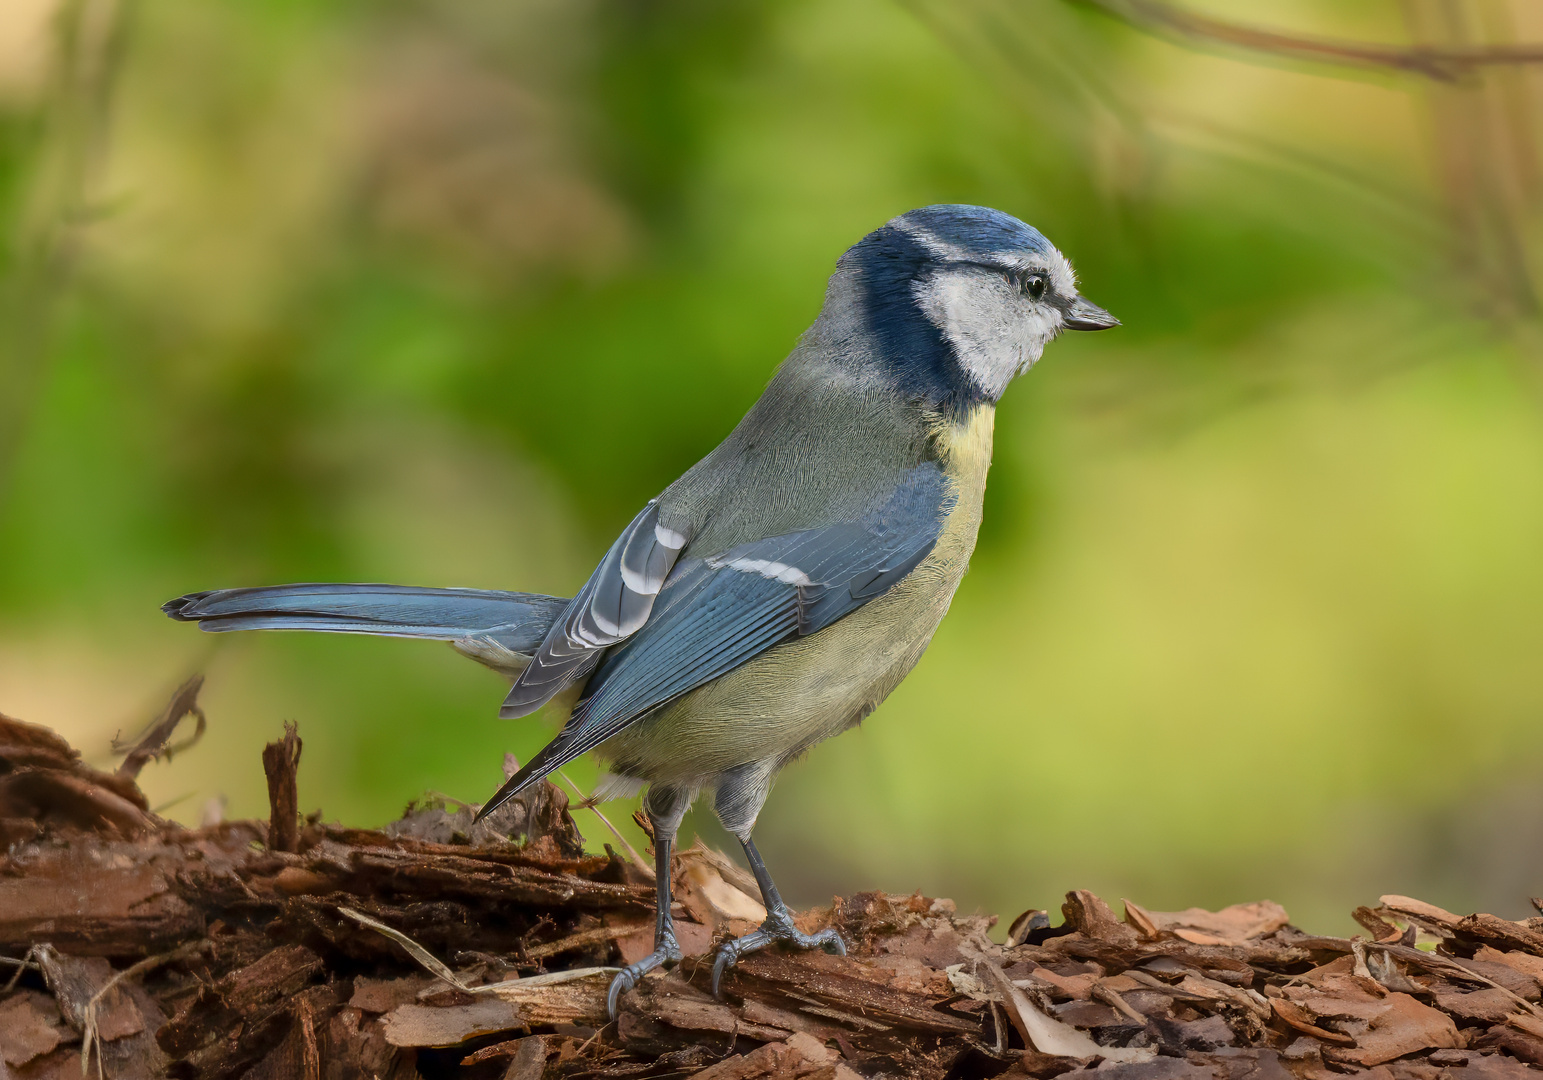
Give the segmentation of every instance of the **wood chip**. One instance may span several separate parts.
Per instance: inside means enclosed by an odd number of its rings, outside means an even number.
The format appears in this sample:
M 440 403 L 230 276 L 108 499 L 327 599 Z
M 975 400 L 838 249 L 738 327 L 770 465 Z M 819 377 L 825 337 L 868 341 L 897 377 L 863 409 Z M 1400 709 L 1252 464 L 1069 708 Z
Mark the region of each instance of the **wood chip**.
M 1177 912 L 1143 911 L 1144 918 L 1160 933 L 1165 932 L 1195 944 L 1206 945 L 1237 945 L 1271 933 L 1287 925 L 1289 918 L 1284 908 L 1270 900 L 1234 905 L 1215 912 L 1195 907 Z
M 269 831 L 268 835 L 269 847 L 276 851 L 287 852 L 298 852 L 299 812 L 298 808 L 297 773 L 303 744 L 293 723 L 286 723 L 284 737 L 280 740 L 266 745 L 262 753 L 262 762 L 267 781 L 270 809 Z
M 1275 997 L 1270 1003 L 1274 1014 L 1285 1024 L 1298 1031 L 1333 1044 L 1344 1046 L 1353 1046 L 1355 1042 L 1353 1038 L 1345 1034 L 1324 1028 L 1315 1023 L 1315 1018 L 1301 1007 L 1290 1001 Z
M 45 994 L 24 990 L 0 1000 L 0 1060 L 11 1066 L 21 1066 L 41 1055 L 48 1053 L 72 1036 L 69 1030 L 63 1027 L 59 1010 L 54 1000 Z
M 387 832 L 299 822 L 291 846 L 269 822 L 235 822 L 183 831 L 148 817 L 131 777 L 92 772 L 57 736 L 0 719 L 0 834 L 12 845 L 0 859 L 0 944 L 24 984 L 0 998 L 0 1076 L 80 1076 L 85 1004 L 119 978 L 95 1009 L 103 1073 L 119 1080 L 177 1075 L 260 1080 L 356 1075 L 402 1080 L 465 1057 L 469 1068 L 530 1080 L 544 1074 L 611 1080 L 661 1075 L 852 1080 L 858 1075 L 1028 1075 L 1040 1080 L 1318 1080 L 1366 1073 L 1365 1080 L 1520 1080 L 1543 1053 L 1543 921 L 1457 914 L 1402 896 L 1354 914 L 1376 941 L 1304 934 L 1271 902 L 1161 913 L 1126 900 L 1123 922 L 1092 892 L 1067 893 L 1061 927 L 1033 908 L 1010 929 L 1006 948 L 988 940 L 989 921 L 928 897 L 864 893 L 795 916 L 805 931 L 834 925 L 852 947 L 848 957 L 770 949 L 745 957 L 727 977 L 723 1001 L 706 993 L 712 933 L 747 929 L 760 915 L 752 879 L 732 861 L 697 844 L 676 865 L 687 959 L 674 970 L 653 972 L 623 999 L 619 1023 L 609 1024 L 605 997 L 616 967 L 651 948 L 653 890 L 616 857 L 584 855 L 551 796 L 522 844 L 472 828 L 465 806 L 422 808 Z M 55 791 L 63 801 L 39 818 L 7 816 L 25 791 Z M 1418 949 L 1409 924 L 1440 935 L 1441 951 Z M 95 806 L 128 807 L 129 831 Z M 536 961 L 552 970 L 510 979 Z
M 387 1042 L 396 1047 L 446 1047 L 460 1044 L 471 1038 L 514 1031 L 528 1031 L 529 1027 L 519 1009 L 512 1003 L 495 999 L 489 999 L 465 1005 L 438 1007 L 410 1003 L 399 1006 L 384 1016 L 382 1021 Z

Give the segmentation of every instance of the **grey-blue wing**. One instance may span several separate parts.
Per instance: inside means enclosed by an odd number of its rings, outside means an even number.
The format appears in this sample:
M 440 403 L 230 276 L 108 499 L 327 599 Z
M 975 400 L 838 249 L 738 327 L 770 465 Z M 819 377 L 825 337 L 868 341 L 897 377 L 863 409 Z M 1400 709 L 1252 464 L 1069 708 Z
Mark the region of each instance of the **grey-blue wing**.
M 250 630 L 299 630 L 454 640 L 475 636 L 491 639 L 512 652 L 529 654 L 537 648 L 570 600 L 536 594 L 455 588 L 428 588 L 373 584 L 298 584 L 281 586 L 229 589 L 190 594 L 165 603 L 162 610 L 175 620 L 198 622 L 202 631 L 215 632 Z
M 540 643 L 529 665 L 521 672 L 500 710 L 500 717 L 515 718 L 534 712 L 569 684 L 589 673 L 607 649 L 629 637 L 647 622 L 661 588 L 688 539 L 660 524 L 657 501 L 651 501 L 622 532 L 600 564 Z
M 483 812 L 603 741 L 665 703 L 724 674 L 784 640 L 817 632 L 882 594 L 912 571 L 933 550 L 953 501 L 948 482 L 934 462 L 911 469 L 891 493 L 860 520 L 753 541 L 708 559 L 684 558 L 666 582 L 645 626 L 605 655 L 588 681 L 585 693 L 562 732 L 501 789 Z

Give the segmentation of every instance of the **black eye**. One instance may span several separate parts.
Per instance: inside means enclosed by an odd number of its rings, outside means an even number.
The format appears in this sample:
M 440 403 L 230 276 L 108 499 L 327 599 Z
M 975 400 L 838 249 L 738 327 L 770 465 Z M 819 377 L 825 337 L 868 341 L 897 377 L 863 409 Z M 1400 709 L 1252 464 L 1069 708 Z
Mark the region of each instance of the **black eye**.
M 1023 292 L 1031 299 L 1037 301 L 1043 297 L 1047 288 L 1047 281 L 1044 275 L 1038 274 L 1029 274 L 1024 277 L 1022 284 Z

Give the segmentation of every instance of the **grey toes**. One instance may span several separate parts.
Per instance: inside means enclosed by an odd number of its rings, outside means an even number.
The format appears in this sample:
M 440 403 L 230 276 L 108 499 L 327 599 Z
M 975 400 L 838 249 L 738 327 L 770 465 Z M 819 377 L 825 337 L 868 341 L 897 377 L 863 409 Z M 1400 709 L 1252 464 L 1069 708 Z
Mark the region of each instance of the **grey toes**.
M 714 998 L 721 998 L 721 983 L 723 975 L 728 969 L 736 964 L 740 955 L 763 946 L 765 942 L 745 948 L 739 946 L 755 934 L 725 943 L 716 951 L 711 979 L 711 992 Z
M 843 938 L 834 928 L 828 928 L 808 938 L 808 944 L 801 946 L 805 948 L 820 947 L 829 953 L 842 956 L 847 955 L 847 948 Z
M 847 950 L 843 937 L 832 927 L 813 935 L 806 935 L 795 928 L 789 922 L 773 925 L 766 925 L 751 934 L 726 942 L 716 950 L 711 981 L 711 991 L 714 997 L 721 997 L 721 983 L 724 973 L 735 965 L 741 957 L 777 942 L 802 951 L 819 948 L 836 955 L 846 955 Z
M 617 1019 L 620 996 L 635 986 L 640 977 L 629 967 L 622 970 L 613 980 L 609 987 L 607 999 L 607 1012 L 609 1017 L 613 1022 Z
M 607 1001 L 608 1016 L 613 1022 L 617 1019 L 620 999 L 623 994 L 637 985 L 646 973 L 658 967 L 672 965 L 682 959 L 678 948 L 672 949 L 658 949 L 637 963 L 625 967 L 615 976 L 608 990 Z

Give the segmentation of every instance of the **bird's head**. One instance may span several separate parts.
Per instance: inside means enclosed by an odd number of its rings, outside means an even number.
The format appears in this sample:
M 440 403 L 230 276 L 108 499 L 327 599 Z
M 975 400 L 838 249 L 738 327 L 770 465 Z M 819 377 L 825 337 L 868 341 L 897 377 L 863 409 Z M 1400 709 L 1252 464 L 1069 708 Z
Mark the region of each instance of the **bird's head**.
M 1064 330 L 1101 330 L 1120 324 L 1110 313 L 1081 297 L 1070 262 L 1035 229 L 1002 211 L 971 205 L 934 205 L 900 215 L 856 244 L 839 261 L 837 274 L 856 286 L 855 300 L 868 327 L 878 338 L 883 361 L 908 388 L 933 396 L 997 401 L 1010 382 L 1039 359 L 1046 344 Z

